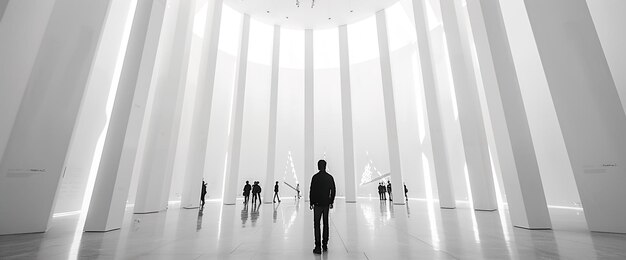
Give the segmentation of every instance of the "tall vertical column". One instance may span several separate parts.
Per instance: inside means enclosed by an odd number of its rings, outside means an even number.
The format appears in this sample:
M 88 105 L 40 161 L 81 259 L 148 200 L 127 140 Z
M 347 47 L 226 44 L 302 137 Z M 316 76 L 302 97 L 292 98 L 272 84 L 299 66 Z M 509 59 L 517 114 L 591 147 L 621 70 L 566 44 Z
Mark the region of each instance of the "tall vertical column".
M 586 2 L 582 0 L 560 0 L 548 1 L 524 0 L 525 5 L 554 104 L 585 214 L 589 229 L 593 231 L 626 233 L 626 210 L 623 200 L 626 196 L 626 177 L 624 165 L 626 165 L 626 117 L 613 79 Z
M 177 140 L 182 107 L 182 101 L 186 84 L 189 55 L 193 23 L 192 11 L 195 6 L 195 1 L 180 1 L 173 31 L 164 31 L 166 38 L 162 40 L 158 55 L 162 55 L 161 66 L 158 71 L 162 78 L 158 78 L 155 87 L 155 92 L 151 115 L 146 135 L 145 153 L 142 160 L 142 165 L 134 211 L 136 213 L 152 213 L 167 209 L 167 198 L 169 193 Z
M 481 72 L 496 145 L 495 149 L 499 159 L 511 220 L 514 226 L 531 229 L 551 229 L 551 224 L 537 160 L 515 66 L 502 15 L 499 0 L 486 0 L 484 1 L 468 1 L 467 6 Z
M 223 0 L 217 0 L 213 1 L 208 1 L 207 8 L 204 36 L 200 61 L 200 72 L 198 75 L 198 82 L 195 95 L 196 100 L 194 104 L 186 171 L 183 185 L 181 201 L 181 207 L 186 208 L 195 208 L 199 206 L 199 198 L 198 196 L 201 192 L 201 184 L 205 170 L 205 163 L 211 112 L 214 86 L 216 65 Z
M 422 81 L 424 88 L 425 97 L 429 127 L 429 132 L 432 146 L 434 166 L 436 177 L 438 191 L 439 203 L 441 208 L 455 208 L 456 204 L 453 187 L 450 175 L 450 170 L 449 157 L 446 144 L 444 138 L 444 128 L 442 123 L 438 93 L 438 84 L 435 69 L 436 66 L 432 55 L 430 35 L 428 31 L 428 15 L 426 11 L 426 0 L 413 0 L 414 17 L 422 75 Z
M 272 203 L 273 197 L 273 193 L 271 188 L 274 182 L 275 170 L 276 141 L 277 117 L 278 87 L 279 68 L 280 46 L 280 31 L 281 29 L 279 25 L 275 25 L 273 34 L 272 67 L 271 75 L 270 98 L 269 104 L 270 108 L 269 113 L 268 139 L 267 158 L 267 166 L 264 199 L 265 197 L 265 203 Z
M 305 67 L 304 104 L 304 192 L 305 201 L 309 201 L 310 183 L 313 174 L 316 170 L 316 161 L 314 155 L 314 61 L 313 38 L 313 29 L 305 29 Z
M 350 72 L 350 65 L 347 29 L 347 25 L 341 25 L 338 30 L 339 34 L 339 51 L 340 65 L 341 87 L 342 122 L 343 140 L 344 163 L 345 185 L 345 199 L 347 203 L 356 203 L 356 187 L 354 153 L 352 114 L 351 87 Z
M 459 114 L 459 118 L 471 192 L 474 209 L 479 210 L 497 210 L 497 203 L 487 141 L 477 88 L 477 83 L 474 72 L 467 39 L 463 40 L 461 36 L 454 0 L 441 0 L 440 3 L 450 62 Z
M 44 232 L 52 215 L 54 201 L 64 169 L 64 165 L 85 87 L 89 77 L 110 2 L 109 0 L 89 1 L 65 0 L 55 2 L 27 83 L 22 100 L 16 115 L 0 166 L 0 235 L 6 234 Z
M 391 175 L 392 190 L 394 199 L 394 205 L 405 205 L 404 194 L 404 189 L 402 176 L 398 132 L 397 127 L 393 86 L 391 71 L 391 66 L 385 10 L 381 10 L 376 13 L 376 18 L 381 71 L 386 123 L 387 137 Z
M 238 179 L 240 162 L 243 118 L 247 68 L 247 61 L 249 40 L 250 18 L 249 14 L 244 14 L 243 19 L 240 42 L 240 46 L 238 58 L 235 87 L 233 98 L 231 117 L 231 122 L 229 134 L 230 138 L 228 153 L 228 164 L 225 179 L 226 179 L 223 200 L 224 205 L 234 205 L 236 202 L 236 196 L 239 192 L 238 188 Z M 271 187 L 265 187 L 266 190 Z
M 1 160 L 7 144 L 27 85 L 28 77 L 35 63 L 37 56 L 55 1 L 38 2 L 24 1 L 3 1 L 0 5 L 0 34 L 3 38 L 0 42 L 0 68 L 0 85 L 9 87 L 0 88 L 0 160 Z
M 149 89 L 149 84 L 140 84 L 139 77 L 151 77 L 165 8 L 164 0 L 140 0 L 137 4 L 118 86 L 96 179 L 85 224 L 85 231 L 110 231 L 121 227 L 129 189 L 132 173 L 125 171 L 120 167 L 123 151 L 126 145 L 125 140 L 131 143 L 139 138 L 139 132 L 129 130 L 129 124 L 132 108 L 135 103 L 137 107 L 145 107 L 146 99 L 141 97 L 146 97 Z
M 81 210 L 85 201 L 90 199 L 92 189 L 88 182 L 90 178 L 96 175 L 91 173 L 97 171 L 98 163 L 94 158 L 101 158 L 101 143 L 104 139 L 110 112 L 108 109 L 109 97 L 115 93 L 119 79 L 123 56 L 130 31 L 130 24 L 137 2 L 133 1 L 112 1 L 108 13 L 102 34 L 93 63 L 92 72 L 87 83 L 82 99 L 78 116 L 76 120 L 68 153 L 65 160 L 65 170 L 55 205 L 55 212 L 67 212 Z

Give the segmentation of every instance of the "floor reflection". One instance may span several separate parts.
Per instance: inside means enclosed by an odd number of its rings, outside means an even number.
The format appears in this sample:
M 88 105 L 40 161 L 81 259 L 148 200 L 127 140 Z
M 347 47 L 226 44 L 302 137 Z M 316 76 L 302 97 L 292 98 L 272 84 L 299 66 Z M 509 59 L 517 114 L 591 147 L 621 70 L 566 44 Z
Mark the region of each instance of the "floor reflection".
M 251 226 L 254 227 L 256 226 L 257 221 L 259 217 L 259 210 L 262 204 L 260 203 L 258 204 L 252 204 L 252 209 L 250 213 Z
M 196 231 L 199 231 L 202 227 L 202 223 L 203 217 L 202 219 L 203 213 L 203 209 L 204 209 L 203 207 L 199 209 L 198 214 L 196 225 Z
M 248 219 L 249 215 L 248 208 L 248 204 L 245 204 L 241 211 L 241 215 L 242 227 L 246 227 L 246 223 Z
M 187 210 L 174 207 L 159 213 L 143 215 L 126 214 L 121 230 L 103 233 L 82 233 L 79 243 L 71 250 L 78 218 L 73 216 L 54 218 L 48 233 L 7 236 L 0 236 L 0 259 L 66 259 L 70 256 L 82 259 L 626 259 L 626 235 L 587 232 L 584 220 L 573 211 L 551 209 L 555 230 L 532 231 L 513 227 L 503 224 L 502 215 L 509 212 L 474 212 L 468 205 L 460 203 L 458 209 L 441 209 L 423 200 L 409 200 L 408 206 L 392 205 L 388 202 L 363 199 L 354 204 L 347 204 L 339 199 L 331 213 L 329 252 L 319 256 L 312 255 L 313 240 L 312 213 L 305 202 L 285 199 L 281 204 L 257 204 L 226 206 L 218 202 L 207 202 L 203 210 Z

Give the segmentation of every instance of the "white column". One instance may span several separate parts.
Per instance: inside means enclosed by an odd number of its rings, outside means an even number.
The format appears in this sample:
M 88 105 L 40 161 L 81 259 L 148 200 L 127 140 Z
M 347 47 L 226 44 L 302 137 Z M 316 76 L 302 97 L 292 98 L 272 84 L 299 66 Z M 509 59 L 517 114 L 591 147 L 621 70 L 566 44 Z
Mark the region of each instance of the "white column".
M 626 209 L 624 205 L 626 176 L 624 166 L 626 162 L 626 120 L 613 79 L 587 6 L 585 0 L 575 0 L 535 1 L 524 1 L 537 46 L 559 121 L 589 228 L 593 231 L 626 233 Z
M 537 160 L 515 66 L 500 7 L 498 0 L 486 0 L 484 1 L 469 1 L 467 6 L 479 63 L 495 140 L 495 151 L 499 159 L 511 220 L 514 226 L 530 229 L 551 229 L 551 224 Z
M 626 73 L 622 73 L 626 70 L 626 49 L 622 46 L 626 46 L 626 30 L 623 30 L 623 25 L 626 24 L 626 16 L 622 15 L 626 12 L 626 1 L 616 0 L 586 0 L 596 29 L 614 80 L 624 108 L 626 111 Z
M 193 112 L 186 171 L 182 192 L 181 203 L 181 207 L 186 208 L 195 208 L 199 206 L 199 198 L 201 191 L 201 185 L 205 169 L 205 158 L 206 154 L 214 85 L 219 36 L 222 8 L 223 0 L 216 0 L 214 1 L 208 1 L 202 50 L 200 60 L 200 72 L 198 76 L 198 82 L 195 95 L 195 102 Z
M 94 158 L 100 158 L 102 150 L 100 145 L 104 140 L 107 126 L 108 116 L 110 112 L 107 103 L 113 99 L 113 94 L 117 89 L 117 83 L 119 79 L 125 48 L 130 31 L 130 26 L 129 22 L 135 10 L 137 1 L 112 1 L 108 13 L 100 41 L 92 67 L 92 72 L 86 86 L 72 135 L 72 139 L 66 157 L 65 170 L 56 199 L 54 212 L 67 212 L 81 210 L 85 200 L 89 200 L 91 190 L 88 184 L 89 179 L 96 176 L 92 171 L 97 172 L 98 162 L 94 162 Z
M 35 63 L 37 56 L 55 1 L 36 2 L 30 1 L 4 1 L 0 5 L 4 5 L 5 10 L 0 10 L 4 15 L 0 17 L 0 34 L 2 38 L 0 44 L 0 86 L 12 86 L 0 88 L 0 160 L 1 160 L 12 130 L 28 81 L 31 70 Z
M 165 2 L 160 0 L 139 0 L 136 9 L 116 95 L 98 171 L 85 224 L 85 231 L 110 231 L 121 227 L 131 180 L 132 172 L 126 171 L 121 167 L 122 155 L 127 146 L 126 139 L 130 143 L 139 138 L 139 132 L 130 130 L 130 119 L 133 106 L 145 108 L 146 99 L 148 91 L 149 84 L 141 84 L 140 80 L 141 76 L 151 77 L 164 13 L 165 9 Z
M 305 201 L 309 202 L 310 182 L 312 177 L 315 172 L 317 172 L 317 162 L 314 156 L 314 60 L 313 37 L 313 29 L 305 29 L 305 67 L 304 104 L 304 182 L 304 193 Z
M 275 172 L 276 141 L 277 117 L 278 80 L 279 76 L 280 39 L 280 31 L 281 29 L 279 25 L 274 25 L 273 41 L 272 62 L 270 98 L 269 104 L 270 108 L 269 114 L 267 163 L 264 199 L 265 197 L 265 203 L 272 203 L 273 199 L 273 188 Z
M 443 22 L 447 43 L 458 109 L 469 180 L 474 209 L 479 210 L 497 210 L 497 203 L 487 141 L 480 105 L 477 87 L 477 83 L 473 69 L 470 52 L 467 39 L 462 39 L 455 7 L 454 0 L 440 0 Z
M 391 179 L 393 195 L 395 199 L 393 203 L 397 205 L 405 205 L 404 190 L 401 168 L 400 152 L 395 109 L 395 102 L 391 72 L 391 66 L 385 10 L 381 10 L 376 13 L 376 18 L 381 71 L 386 123 L 388 148 L 391 174 Z
M 415 24 L 422 75 L 429 126 L 429 130 L 432 146 L 434 166 L 436 177 L 438 191 L 439 203 L 441 208 L 455 208 L 456 204 L 453 187 L 450 175 L 450 170 L 449 157 L 444 137 L 444 129 L 441 117 L 439 99 L 437 90 L 439 86 L 435 72 L 435 65 L 431 48 L 431 42 L 428 23 L 428 16 L 426 10 L 426 0 L 413 0 Z
M 52 215 L 55 196 L 62 176 L 66 157 L 82 97 L 90 72 L 110 2 L 106 0 L 94 1 L 66 0 L 55 3 L 27 82 L 22 101 L 17 112 L 0 166 L 0 235 L 6 234 L 44 232 Z
M 223 198 L 224 205 L 234 205 L 236 202 L 236 197 L 240 192 L 238 180 L 240 161 L 242 134 L 244 102 L 246 81 L 248 48 L 249 40 L 250 18 L 249 14 L 244 14 L 243 18 L 237 67 L 235 87 L 233 98 L 231 117 L 231 122 L 229 134 L 230 138 L 228 153 L 227 169 L 225 179 L 225 186 Z M 271 187 L 263 187 L 267 189 Z
M 339 47 L 341 82 L 342 125 L 343 135 L 344 166 L 345 182 L 345 199 L 347 203 L 356 203 L 356 187 L 353 137 L 352 114 L 351 88 L 350 73 L 349 48 L 347 30 L 347 25 L 341 25 L 338 30 L 339 34 Z
M 170 27 L 174 30 L 161 32 L 168 38 L 161 37 L 158 55 L 162 55 L 161 66 L 157 73 L 163 78 L 158 78 L 155 87 L 155 94 L 150 118 L 146 135 L 145 153 L 143 157 L 134 211 L 136 213 L 152 213 L 167 209 L 167 198 L 169 193 L 182 107 L 182 102 L 186 80 L 193 22 L 193 12 L 195 5 L 195 1 L 180 1 L 175 26 Z

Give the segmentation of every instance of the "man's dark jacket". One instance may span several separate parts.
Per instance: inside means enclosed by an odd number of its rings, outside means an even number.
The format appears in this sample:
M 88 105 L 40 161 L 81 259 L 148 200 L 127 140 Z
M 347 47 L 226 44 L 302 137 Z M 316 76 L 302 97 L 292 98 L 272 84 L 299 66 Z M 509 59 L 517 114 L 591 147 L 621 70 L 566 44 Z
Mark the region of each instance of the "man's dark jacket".
M 334 179 L 331 175 L 326 172 L 320 171 L 313 176 L 311 181 L 310 192 L 310 204 L 318 206 L 327 206 L 334 203 L 335 196 L 336 190 Z

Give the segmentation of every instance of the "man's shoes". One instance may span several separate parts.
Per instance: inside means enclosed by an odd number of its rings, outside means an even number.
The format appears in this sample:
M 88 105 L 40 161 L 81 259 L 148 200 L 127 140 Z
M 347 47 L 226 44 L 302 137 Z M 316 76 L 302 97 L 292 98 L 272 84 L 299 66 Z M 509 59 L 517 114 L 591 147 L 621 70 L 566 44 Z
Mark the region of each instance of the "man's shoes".
M 322 245 L 322 250 L 324 251 L 328 251 L 328 246 L 326 245 Z
M 316 254 L 321 254 L 321 250 L 320 247 L 316 247 L 313 249 L 313 253 Z

